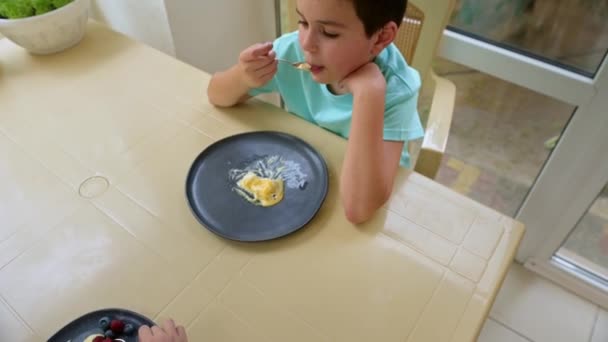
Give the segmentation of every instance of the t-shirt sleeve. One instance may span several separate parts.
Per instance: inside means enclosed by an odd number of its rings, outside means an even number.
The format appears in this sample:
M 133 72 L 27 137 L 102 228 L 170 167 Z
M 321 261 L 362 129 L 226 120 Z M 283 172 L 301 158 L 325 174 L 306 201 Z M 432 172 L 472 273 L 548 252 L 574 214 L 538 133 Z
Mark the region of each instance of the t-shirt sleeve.
M 409 141 L 424 137 L 424 131 L 422 126 L 417 108 L 418 96 L 418 89 L 413 90 L 404 88 L 398 90 L 394 90 L 387 92 L 386 99 L 384 121 L 384 130 L 383 134 L 384 140 L 393 141 Z

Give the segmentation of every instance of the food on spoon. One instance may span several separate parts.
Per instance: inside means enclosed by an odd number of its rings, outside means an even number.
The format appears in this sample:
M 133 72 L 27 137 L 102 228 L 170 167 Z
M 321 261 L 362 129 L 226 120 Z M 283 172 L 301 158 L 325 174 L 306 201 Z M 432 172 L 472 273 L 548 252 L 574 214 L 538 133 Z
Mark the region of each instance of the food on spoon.
M 305 62 L 301 62 L 303 63 L 299 63 L 296 68 L 301 70 L 310 71 L 312 68 L 313 67 L 309 64 Z

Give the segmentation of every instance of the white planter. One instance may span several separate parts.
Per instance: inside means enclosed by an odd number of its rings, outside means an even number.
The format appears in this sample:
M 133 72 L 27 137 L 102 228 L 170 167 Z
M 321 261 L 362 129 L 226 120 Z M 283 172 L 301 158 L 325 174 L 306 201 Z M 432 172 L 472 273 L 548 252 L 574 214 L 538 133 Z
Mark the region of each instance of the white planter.
M 34 54 L 50 54 L 65 50 L 79 43 L 86 31 L 90 0 L 74 0 L 73 2 L 60 8 L 42 15 L 19 19 L 0 19 L 0 32 L 9 39 Z

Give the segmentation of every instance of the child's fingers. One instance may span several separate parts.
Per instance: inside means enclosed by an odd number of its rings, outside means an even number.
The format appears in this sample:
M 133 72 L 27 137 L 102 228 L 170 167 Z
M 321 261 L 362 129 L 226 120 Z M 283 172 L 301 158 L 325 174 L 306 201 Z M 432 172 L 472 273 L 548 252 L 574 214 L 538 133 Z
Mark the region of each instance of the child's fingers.
M 277 61 L 274 61 L 269 64 L 263 67 L 259 68 L 255 71 L 255 75 L 258 77 L 259 77 L 268 73 L 274 70 L 276 71 L 278 66 L 278 65 Z
M 274 45 L 270 42 L 266 43 L 260 44 L 253 49 L 253 56 L 255 57 L 266 56 L 271 50 L 273 46 Z
M 152 335 L 157 336 L 159 336 L 166 335 L 166 334 L 163 329 L 156 325 L 151 328 L 152 332 Z
M 265 59 L 261 59 L 251 62 L 247 63 L 245 69 L 248 72 L 257 72 L 262 69 L 266 68 L 272 65 L 277 63 L 277 61 L 276 60 L 264 58 Z
M 145 326 L 141 326 L 138 331 L 138 335 L 140 339 L 149 339 L 152 337 L 152 333 L 150 327 L 143 325 Z
M 163 324 L 163 330 L 164 328 L 165 332 L 170 333 L 176 332 L 176 327 L 174 321 L 171 319 L 167 319 Z
M 182 326 L 178 326 L 177 329 L 177 333 L 179 337 L 185 338 L 186 336 L 186 332 L 184 327 Z
M 273 78 L 277 71 L 277 70 L 276 66 L 266 70 L 265 71 L 265 72 L 259 74 L 258 78 L 262 84 L 264 84 L 269 81 Z
M 252 61 L 260 57 L 265 56 L 271 51 L 272 47 L 272 43 L 265 43 L 261 44 L 256 44 L 244 50 L 241 54 L 241 61 L 246 62 Z

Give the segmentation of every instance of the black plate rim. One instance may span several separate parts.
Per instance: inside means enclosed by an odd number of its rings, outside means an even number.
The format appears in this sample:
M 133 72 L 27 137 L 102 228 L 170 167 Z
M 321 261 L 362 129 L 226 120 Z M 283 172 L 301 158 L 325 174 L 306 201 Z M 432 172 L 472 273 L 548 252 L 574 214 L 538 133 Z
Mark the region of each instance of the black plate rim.
M 190 167 L 186 179 L 185 190 L 186 201 L 191 212 L 198 222 L 210 231 L 219 236 L 232 241 L 241 242 L 258 242 L 275 240 L 292 234 L 301 229 L 314 219 L 318 212 L 321 208 L 327 196 L 329 185 L 329 173 L 327 164 L 325 160 L 322 156 L 314 147 L 304 140 L 294 135 L 285 132 L 265 130 L 259 131 L 249 131 L 228 136 L 216 141 L 209 145 L 195 158 Z M 286 136 L 299 142 L 313 153 L 321 164 L 324 177 L 323 180 L 323 193 L 319 200 L 315 210 L 311 215 L 310 218 L 298 226 L 293 228 L 290 232 L 271 238 L 249 239 L 245 240 L 236 238 L 223 233 L 212 225 L 204 221 L 197 213 L 193 206 L 192 191 L 191 192 L 194 174 L 194 166 L 212 150 L 213 148 L 230 140 L 249 135 L 257 135 L 259 134 L 265 134 Z
M 145 322 L 150 326 L 158 325 L 154 321 L 147 317 L 141 314 L 128 309 L 111 307 L 112 308 L 105 308 L 92 311 L 84 314 L 74 319 L 61 328 L 46 341 L 48 342 L 52 341 L 58 338 L 63 331 L 68 329 L 71 326 L 75 324 L 79 320 L 85 317 L 97 314 L 101 314 L 107 312 L 115 312 L 126 313 L 127 315 L 131 315 Z

